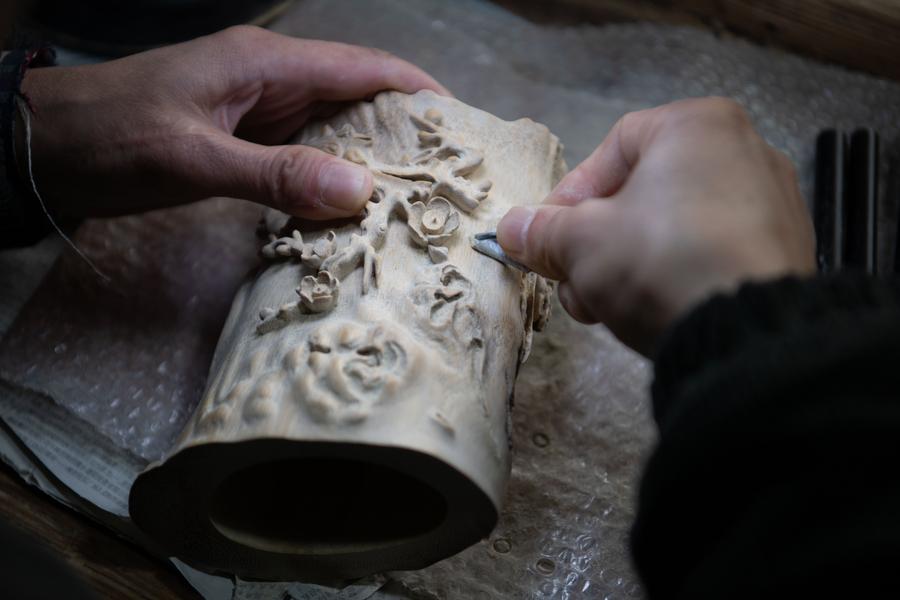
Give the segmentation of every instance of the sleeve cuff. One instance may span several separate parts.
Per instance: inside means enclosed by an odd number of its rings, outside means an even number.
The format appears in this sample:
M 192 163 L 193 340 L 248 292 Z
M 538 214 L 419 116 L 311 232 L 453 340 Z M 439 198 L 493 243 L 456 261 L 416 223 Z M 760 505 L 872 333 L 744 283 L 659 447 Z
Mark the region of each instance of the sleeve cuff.
M 872 353 L 872 343 L 894 344 L 885 328 L 900 330 L 900 290 L 895 283 L 888 283 L 860 274 L 844 273 L 808 279 L 790 277 L 766 283 L 746 283 L 735 294 L 714 296 L 690 312 L 674 325 L 663 338 L 655 359 L 655 376 L 653 384 L 653 411 L 662 436 L 680 420 L 686 398 L 704 397 L 703 390 L 708 385 L 714 385 L 731 371 L 736 375 L 735 381 L 743 381 L 752 387 L 747 372 L 778 372 L 777 366 L 782 359 L 797 367 L 790 369 L 793 376 L 801 376 L 808 366 L 810 376 L 833 361 L 837 364 L 854 353 L 854 346 Z M 743 395 L 737 388 L 735 394 Z

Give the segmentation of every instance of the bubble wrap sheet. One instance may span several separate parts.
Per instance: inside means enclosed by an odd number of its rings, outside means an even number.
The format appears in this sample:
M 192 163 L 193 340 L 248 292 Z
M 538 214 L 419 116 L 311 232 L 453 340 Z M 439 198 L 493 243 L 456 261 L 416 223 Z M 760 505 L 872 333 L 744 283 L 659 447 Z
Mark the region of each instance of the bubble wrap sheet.
M 744 104 L 767 139 L 788 154 L 800 168 L 803 193 L 811 195 L 813 141 L 819 128 L 872 126 L 883 136 L 883 166 L 900 155 L 900 85 L 693 29 L 644 24 L 557 28 L 533 24 L 479 0 L 360 0 L 301 0 L 272 27 L 284 33 L 382 47 L 422 66 L 451 88 L 461 100 L 511 120 L 525 115 L 548 125 L 567 145 L 566 158 L 571 166 L 589 154 L 621 113 L 689 96 L 728 95 Z M 149 460 L 163 453 L 198 400 L 215 340 L 237 284 L 254 262 L 253 211 L 244 204 L 221 200 L 195 206 L 82 226 L 76 241 L 113 277 L 113 286 L 101 286 L 85 267 L 66 254 L 49 275 L 0 346 L 0 367 L 7 378 L 48 393 L 123 448 Z M 640 598 L 643 594 L 628 560 L 627 537 L 641 465 L 654 440 L 646 393 L 651 365 L 616 343 L 602 327 L 579 327 L 557 307 L 550 329 L 537 337 L 532 357 L 522 369 L 516 395 L 513 470 L 502 519 L 490 539 L 420 572 L 394 574 L 403 597 L 444 598 Z M 892 241 L 897 211 L 886 199 L 900 195 L 897 178 L 881 180 L 881 267 L 891 267 L 887 244 Z

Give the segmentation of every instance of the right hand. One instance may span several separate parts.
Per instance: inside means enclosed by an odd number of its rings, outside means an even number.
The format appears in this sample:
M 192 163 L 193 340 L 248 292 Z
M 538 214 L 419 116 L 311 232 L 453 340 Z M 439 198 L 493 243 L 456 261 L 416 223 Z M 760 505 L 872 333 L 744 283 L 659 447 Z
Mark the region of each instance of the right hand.
M 688 310 L 712 294 L 735 289 L 741 282 L 770 280 L 787 274 L 808 275 L 815 272 L 814 235 L 811 220 L 798 188 L 793 164 L 756 134 L 746 113 L 732 100 L 709 98 L 683 101 L 623 116 L 595 152 L 565 177 L 540 207 L 514 207 L 498 225 L 498 241 L 509 255 L 543 275 L 560 281 L 559 294 L 564 308 L 580 322 L 606 324 L 621 341 L 648 355 L 665 329 Z

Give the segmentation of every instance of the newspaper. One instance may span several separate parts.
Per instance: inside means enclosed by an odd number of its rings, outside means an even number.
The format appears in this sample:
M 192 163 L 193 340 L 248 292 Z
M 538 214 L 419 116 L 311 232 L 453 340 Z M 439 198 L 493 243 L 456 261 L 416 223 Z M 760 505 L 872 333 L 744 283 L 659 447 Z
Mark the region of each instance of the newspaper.
M 154 545 L 128 519 L 128 492 L 132 483 L 146 462 L 117 447 L 101 436 L 88 424 L 67 412 L 46 396 L 0 381 L 0 459 L 14 468 L 24 480 L 64 504 L 90 517 L 121 535 L 152 550 Z M 339 590 L 315 585 L 296 583 L 258 583 L 211 575 L 195 569 L 174 558 L 169 559 L 194 588 L 207 600 L 365 600 L 372 597 L 388 580 L 381 575 Z

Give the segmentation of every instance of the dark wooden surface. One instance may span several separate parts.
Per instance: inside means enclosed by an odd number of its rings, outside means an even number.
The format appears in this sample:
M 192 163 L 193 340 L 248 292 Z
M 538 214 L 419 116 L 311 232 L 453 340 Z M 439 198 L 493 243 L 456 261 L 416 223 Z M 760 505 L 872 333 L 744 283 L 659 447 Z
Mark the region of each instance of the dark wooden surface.
M 648 20 L 701 26 L 720 31 L 729 31 L 763 44 L 778 46 L 809 56 L 886 77 L 900 80 L 900 1 L 896 0 L 493 0 L 500 4 L 540 22 L 601 22 L 613 20 Z
M 153 557 L 134 545 L 127 542 L 95 523 L 56 502 L 35 488 L 25 484 L 10 467 L 0 462 L 0 519 L 10 526 L 26 533 L 65 561 L 81 578 L 99 599 L 196 599 L 201 598 L 170 565 Z

